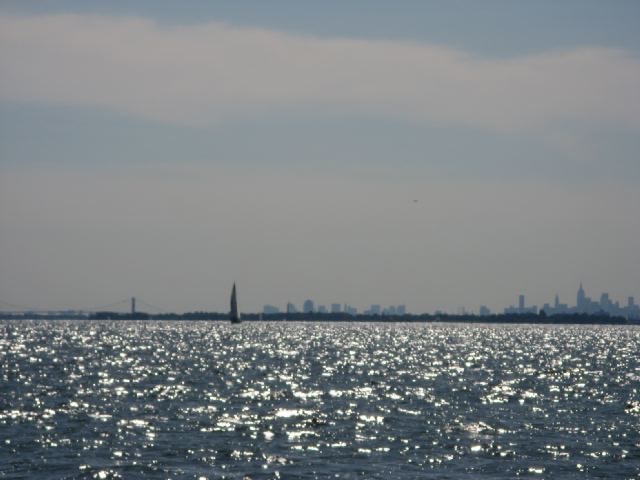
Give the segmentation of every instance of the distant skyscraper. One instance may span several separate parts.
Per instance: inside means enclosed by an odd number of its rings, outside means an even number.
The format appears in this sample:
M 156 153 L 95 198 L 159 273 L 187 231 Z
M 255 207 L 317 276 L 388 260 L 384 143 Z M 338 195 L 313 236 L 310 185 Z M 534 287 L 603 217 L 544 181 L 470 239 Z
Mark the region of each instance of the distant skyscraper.
M 309 313 L 313 313 L 314 311 L 314 304 L 313 300 L 309 299 L 308 299 L 304 302 L 303 307 L 303 312 L 308 314 Z
M 357 309 L 347 304 L 344 304 L 344 306 L 343 310 L 346 314 L 355 316 L 356 314 L 357 316 Z
M 603 293 L 601 294 L 600 303 L 600 307 L 605 311 L 607 311 L 611 306 L 611 301 L 608 293 Z
M 329 313 L 328 312 L 327 308 L 323 305 L 318 305 L 317 308 L 317 312 L 323 314 Z
M 288 301 L 286 312 L 289 314 L 293 314 L 297 313 L 297 309 L 295 305 L 293 303 L 289 302 Z
M 333 303 L 331 306 L 331 313 L 340 313 L 341 311 L 341 305 L 337 303 Z
M 628 306 L 631 307 L 635 306 L 635 300 L 633 296 L 629 296 L 628 299 Z
M 378 304 L 372 304 L 369 311 L 371 315 L 380 315 L 381 311 L 381 306 Z
M 488 316 L 491 314 L 490 310 L 487 306 L 483 305 L 482 305 L 479 310 L 479 315 L 482 316 Z
M 270 305 L 264 305 L 263 309 L 263 313 L 266 314 L 275 314 L 280 313 L 279 307 L 278 309 L 277 307 Z
M 583 310 L 586 306 L 586 297 L 585 292 L 583 288 L 582 282 L 580 282 L 579 291 L 578 289 L 577 295 L 577 299 L 576 303 L 578 310 Z
M 385 308 L 382 311 L 382 315 L 389 316 L 395 316 L 396 314 L 396 307 L 392 305 Z
M 504 309 L 504 314 L 533 314 L 538 313 L 537 306 L 534 305 L 526 308 L 525 301 L 525 295 L 521 294 L 518 299 L 518 307 L 511 306 Z
M 406 306 L 403 304 L 401 305 L 396 306 L 396 314 L 399 315 L 405 315 L 406 313 Z

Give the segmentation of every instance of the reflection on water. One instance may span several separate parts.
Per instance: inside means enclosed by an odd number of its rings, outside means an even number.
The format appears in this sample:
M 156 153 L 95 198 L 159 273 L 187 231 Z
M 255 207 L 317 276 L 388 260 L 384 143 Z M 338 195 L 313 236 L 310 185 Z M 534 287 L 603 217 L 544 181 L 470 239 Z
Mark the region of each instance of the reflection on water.
M 441 478 L 586 477 L 631 478 L 640 475 L 640 328 L 616 327 L 258 323 L 235 325 L 199 322 L 0 322 L 0 477 L 45 478 L 129 478 L 143 475 L 156 478 Z

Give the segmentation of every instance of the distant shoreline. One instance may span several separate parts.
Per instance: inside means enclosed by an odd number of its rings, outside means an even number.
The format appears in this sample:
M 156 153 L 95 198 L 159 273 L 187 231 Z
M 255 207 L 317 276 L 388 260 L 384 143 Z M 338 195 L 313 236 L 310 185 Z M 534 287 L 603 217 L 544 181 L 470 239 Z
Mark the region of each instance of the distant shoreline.
M 547 316 L 543 314 L 501 314 L 482 316 L 477 315 L 413 314 L 398 316 L 364 315 L 353 315 L 330 313 L 320 313 L 306 314 L 302 313 L 288 314 L 253 314 L 242 314 L 242 320 L 246 322 L 264 321 L 285 323 L 290 322 L 335 322 L 392 323 L 480 323 L 503 324 L 545 324 L 612 325 L 640 325 L 640 319 L 627 318 L 600 314 L 568 314 Z M 228 321 L 228 314 L 212 312 L 193 312 L 181 314 L 174 313 L 152 314 L 142 312 L 136 313 L 98 312 L 89 315 L 37 314 L 0 314 L 0 320 L 83 320 L 142 321 L 157 320 L 180 321 Z

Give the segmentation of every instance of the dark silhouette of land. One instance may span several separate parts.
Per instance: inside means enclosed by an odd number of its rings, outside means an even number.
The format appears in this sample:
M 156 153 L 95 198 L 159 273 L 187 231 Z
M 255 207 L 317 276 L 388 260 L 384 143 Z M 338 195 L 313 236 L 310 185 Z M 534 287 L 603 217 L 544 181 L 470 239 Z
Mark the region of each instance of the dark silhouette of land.
M 604 313 L 596 314 L 561 314 L 548 316 L 542 311 L 538 314 L 499 314 L 483 316 L 468 314 L 459 315 L 447 314 L 407 314 L 399 316 L 383 315 L 367 315 L 363 314 L 353 315 L 342 313 L 287 313 L 265 314 L 250 313 L 242 315 L 242 321 L 305 322 L 374 322 L 397 323 L 431 323 L 435 322 L 466 323 L 519 324 L 587 324 L 618 325 L 640 325 L 640 320 L 608 315 Z M 199 321 L 228 321 L 228 313 L 208 312 L 169 313 L 151 314 L 143 312 L 129 313 L 122 313 L 105 311 L 93 313 L 89 315 L 31 314 L 0 313 L 0 319 L 93 320 L 136 320 L 140 321 L 151 320 Z

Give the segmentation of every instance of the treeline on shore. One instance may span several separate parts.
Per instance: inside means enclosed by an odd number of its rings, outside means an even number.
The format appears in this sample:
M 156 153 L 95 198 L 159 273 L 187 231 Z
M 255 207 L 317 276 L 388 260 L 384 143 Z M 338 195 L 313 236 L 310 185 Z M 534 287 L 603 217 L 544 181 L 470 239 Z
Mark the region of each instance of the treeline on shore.
M 354 316 L 344 313 L 293 313 L 263 314 L 251 313 L 242 315 L 242 321 L 272 321 L 285 322 L 289 321 L 348 322 L 431 323 L 435 322 L 517 324 L 525 323 L 536 324 L 592 324 L 615 325 L 640 325 L 640 319 L 632 319 L 604 314 L 563 314 L 548 316 L 543 311 L 538 314 L 498 314 L 483 316 L 468 314 L 461 315 L 451 314 L 408 314 L 400 316 L 359 314 Z M 0 319 L 10 319 L 85 320 L 166 320 L 189 321 L 228 321 L 228 314 L 212 312 L 167 313 L 151 314 L 143 312 L 129 313 L 107 312 L 94 312 L 88 315 L 32 314 L 6 314 L 0 313 Z

